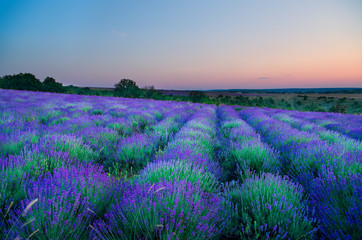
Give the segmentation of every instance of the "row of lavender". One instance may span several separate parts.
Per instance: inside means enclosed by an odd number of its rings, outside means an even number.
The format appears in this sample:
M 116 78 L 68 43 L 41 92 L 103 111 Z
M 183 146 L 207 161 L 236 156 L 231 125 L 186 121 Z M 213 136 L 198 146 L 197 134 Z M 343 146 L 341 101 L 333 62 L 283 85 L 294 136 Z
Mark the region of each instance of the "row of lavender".
M 0 90 L 0 167 L 1 182 L 0 187 L 0 236 L 5 239 L 20 237 L 34 239 L 239 239 L 359 239 L 361 235 L 361 164 L 361 142 L 311 122 L 310 118 L 300 119 L 296 112 L 249 108 L 238 113 L 230 107 L 219 107 L 194 104 L 115 98 L 107 98 Z
M 231 215 L 229 219 L 229 226 L 226 230 L 226 235 L 244 239 L 314 239 L 317 228 L 317 222 L 308 208 L 304 195 L 302 186 L 292 181 L 286 176 L 280 175 L 283 164 L 280 153 L 272 147 L 262 141 L 262 137 L 253 128 L 240 118 L 237 112 L 230 107 L 221 107 L 218 109 L 221 120 L 220 138 L 223 142 L 222 163 L 226 174 L 226 178 L 229 182 L 225 185 L 224 190 L 225 201 L 229 203 L 228 208 Z
M 160 154 L 156 156 L 155 161 L 147 165 L 124 193 L 123 197 L 116 200 L 105 222 L 99 222 L 92 226 L 99 234 L 107 239 L 210 239 L 220 236 L 222 229 L 221 225 L 224 215 L 220 196 L 217 194 L 219 185 L 218 178 L 221 173 L 217 163 L 213 162 L 213 147 L 212 143 L 216 135 L 215 130 L 215 107 L 204 107 L 194 115 L 190 119 Z
M 241 111 L 241 116 L 258 131 L 262 134 L 264 140 L 281 152 L 282 170 L 283 174 L 287 175 L 303 186 L 307 194 L 309 207 L 315 211 L 315 215 L 320 222 L 319 237 L 331 239 L 360 239 L 362 235 L 361 221 L 362 217 L 362 169 L 361 165 L 362 155 L 362 146 L 361 142 L 340 134 L 299 118 L 294 118 L 295 112 L 267 109 L 249 108 Z M 356 121 L 355 126 L 360 126 Z
M 361 116 L 357 115 L 350 115 L 330 113 L 307 112 L 289 111 L 285 111 L 291 116 L 298 118 L 302 118 L 302 119 L 307 121 L 313 123 L 330 130 L 341 133 L 353 139 L 362 140 L 362 123 Z

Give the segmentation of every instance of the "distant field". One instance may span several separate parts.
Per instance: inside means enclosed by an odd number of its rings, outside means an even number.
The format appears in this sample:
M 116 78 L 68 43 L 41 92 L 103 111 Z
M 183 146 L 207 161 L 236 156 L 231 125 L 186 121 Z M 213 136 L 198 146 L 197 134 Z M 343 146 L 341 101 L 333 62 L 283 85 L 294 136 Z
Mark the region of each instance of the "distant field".
M 184 102 L 61 94 L 8 90 L 0 90 L 0 239 L 101 239 L 298 239 L 361 239 L 362 207 L 361 203 L 362 191 L 362 116 L 334 113 L 304 112 L 265 108 L 232 106 L 221 106 Z M 290 101 L 330 101 L 315 95 L 297 95 L 279 94 L 272 97 L 291 97 Z M 358 100 L 346 99 L 342 103 Z
M 339 99 L 342 98 L 352 99 L 362 101 L 362 94 L 342 94 L 338 93 L 322 94 L 304 94 L 288 93 L 284 94 L 274 93 L 246 93 L 218 92 L 207 92 L 206 94 L 209 96 L 217 96 L 221 94 L 228 96 L 241 96 L 256 97 L 260 96 L 264 97 L 281 98 L 294 98 L 301 95 L 306 96 L 310 98 L 327 97 L 331 97 Z
M 287 96 L 290 97 L 296 97 L 299 95 L 305 95 L 311 98 L 316 98 L 324 96 L 328 97 L 352 99 L 362 101 L 362 94 L 360 93 L 354 93 L 349 94 L 343 93 L 312 93 L 314 94 L 306 93 L 283 93 L 285 94 L 277 93 L 240 93 L 236 92 L 218 91 L 202 91 L 208 96 L 216 97 L 220 95 L 229 96 L 244 96 L 253 97 L 257 96 L 268 97 L 282 98 Z M 187 90 L 165 90 L 161 89 L 157 91 L 159 91 L 166 95 L 176 95 L 187 96 L 189 95 L 191 91 Z M 105 90 L 112 91 L 115 89 L 113 88 L 102 88 L 92 87 L 89 89 L 100 90 Z
M 279 93 L 267 92 L 271 90 L 256 90 L 260 92 L 254 92 L 247 90 L 251 92 L 241 92 L 221 90 L 219 91 L 198 91 L 199 96 L 198 98 L 190 97 L 190 93 L 192 96 L 192 91 L 186 90 L 163 90 L 161 89 L 156 91 L 161 93 L 162 97 L 156 95 L 156 99 L 162 100 L 167 100 L 188 101 L 220 105 L 234 105 L 251 106 L 264 107 L 303 111 L 330 112 L 337 112 L 360 115 L 362 114 L 362 93 L 338 93 L 338 89 L 325 89 L 331 92 L 335 91 L 337 93 L 295 93 L 289 89 L 285 89 L 286 93 Z M 95 91 L 104 91 L 109 92 L 114 90 L 111 88 L 90 88 Z M 318 92 L 318 89 L 312 89 L 308 91 Z M 359 92 L 361 89 L 355 89 L 354 92 Z M 282 89 L 278 91 L 284 91 Z M 206 97 L 200 96 L 200 94 Z
M 348 94 L 338 93 L 318 94 L 290 93 L 283 93 L 285 94 L 277 93 L 245 93 L 229 92 L 221 91 L 223 92 L 213 91 L 206 91 L 204 92 L 207 96 L 211 96 L 216 97 L 220 95 L 229 96 L 235 96 L 254 97 L 263 96 L 261 97 L 283 98 L 293 98 L 301 95 L 310 97 L 311 98 L 316 98 L 326 96 L 324 97 L 342 98 L 346 98 L 350 100 L 352 99 L 360 101 L 362 101 L 362 94 Z M 168 95 L 178 95 L 187 96 L 192 91 L 180 90 L 160 90 L 163 94 Z
M 221 91 L 204 91 L 203 93 L 207 96 L 220 99 L 220 104 L 229 102 L 219 97 L 230 97 L 235 98 L 239 97 L 248 98 L 253 101 L 261 96 L 264 100 L 271 99 L 276 103 L 271 107 L 275 108 L 292 109 L 302 111 L 310 110 L 315 111 L 323 111 L 328 112 L 331 108 L 337 104 L 342 105 L 346 107 L 346 113 L 362 115 L 362 94 L 358 93 L 353 94 L 337 93 L 325 93 L 321 94 L 317 93 L 312 94 L 288 93 L 244 93 Z M 188 96 L 191 91 L 179 90 L 159 90 L 165 95 Z

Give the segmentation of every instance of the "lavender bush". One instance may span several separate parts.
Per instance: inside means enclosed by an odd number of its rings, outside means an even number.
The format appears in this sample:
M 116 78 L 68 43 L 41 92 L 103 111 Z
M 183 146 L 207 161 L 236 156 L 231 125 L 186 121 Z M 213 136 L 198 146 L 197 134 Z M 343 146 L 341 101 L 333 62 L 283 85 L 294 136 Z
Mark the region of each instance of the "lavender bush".
M 220 137 L 224 145 L 222 149 L 222 164 L 226 172 L 226 179 L 230 180 L 233 179 L 237 179 L 241 180 L 245 176 L 238 174 L 240 170 L 245 173 L 249 171 L 252 171 L 257 174 L 264 172 L 272 172 L 277 173 L 280 169 L 279 154 L 272 148 L 262 141 L 260 135 L 255 132 L 253 128 L 244 121 L 240 119 L 236 111 L 229 107 L 222 107 L 218 108 L 221 121 Z
M 104 214 L 111 203 L 113 198 L 112 193 L 112 182 L 102 170 L 102 169 L 89 165 L 81 166 L 65 169 L 67 168 L 57 168 L 52 175 L 48 173 L 36 180 L 30 180 L 25 183 L 26 194 L 27 198 L 19 203 L 23 210 L 34 199 L 38 199 L 38 203 L 29 210 L 27 221 L 34 219 L 31 223 L 21 229 L 21 235 L 25 237 L 38 229 L 40 230 L 33 236 L 37 239 L 85 239 L 90 237 L 88 228 L 93 219 Z
M 326 173 L 322 178 L 317 178 L 313 181 L 310 193 L 310 199 L 311 205 L 315 207 L 318 216 L 322 223 L 321 231 L 322 231 L 324 237 L 331 239 L 361 239 L 362 235 L 362 205 L 361 201 L 362 197 L 362 174 L 357 174 L 342 176 L 334 175 L 329 169 L 325 169 Z
M 308 216 L 310 211 L 305 204 L 305 200 L 303 196 L 303 190 L 301 186 L 292 182 L 285 178 L 268 173 L 248 178 L 241 186 L 237 182 L 233 182 L 225 186 L 225 204 L 232 216 L 228 224 L 228 235 L 233 235 L 238 236 L 243 239 L 312 239 L 316 230 L 316 220 Z
M 165 181 L 152 184 L 136 184 L 125 191 L 123 197 L 116 200 L 109 213 L 105 222 L 98 222 L 92 226 L 102 239 L 214 239 L 219 237 L 222 231 L 225 212 L 222 206 L 220 197 L 211 193 L 205 193 L 198 183 L 194 184 L 189 182 L 172 180 L 173 181 Z

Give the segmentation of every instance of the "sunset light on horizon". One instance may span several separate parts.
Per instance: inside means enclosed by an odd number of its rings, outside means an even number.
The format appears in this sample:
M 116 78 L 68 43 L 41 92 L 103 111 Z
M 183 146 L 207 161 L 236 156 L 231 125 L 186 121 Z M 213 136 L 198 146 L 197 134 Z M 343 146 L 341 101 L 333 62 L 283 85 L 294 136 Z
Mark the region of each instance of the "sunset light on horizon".
M 250 89 L 295 88 L 362 87 L 362 1 L 355 0 L 257 1 L 205 1 L 95 1 L 6 1 L 0 1 L 0 76 L 29 72 L 41 79 L 50 76 L 65 85 L 71 85 L 95 87 L 111 87 L 122 78 L 132 79 L 141 87 L 153 85 L 156 89 Z

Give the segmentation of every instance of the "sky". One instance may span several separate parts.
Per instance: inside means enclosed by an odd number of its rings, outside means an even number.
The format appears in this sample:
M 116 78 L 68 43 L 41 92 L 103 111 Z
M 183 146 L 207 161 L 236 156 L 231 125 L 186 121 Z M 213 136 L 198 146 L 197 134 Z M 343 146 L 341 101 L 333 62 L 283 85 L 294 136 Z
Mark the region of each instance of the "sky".
M 358 0 L 178 0 L 118 0 L 36 1 L 0 0 L 0 76 L 29 72 L 33 74 L 42 81 L 47 75 L 66 85 L 101 87 L 110 87 L 124 78 L 132 79 L 141 87 L 153 85 L 156 89 L 229 89 L 233 88 L 248 89 L 332 87 L 362 87 L 362 1 Z

